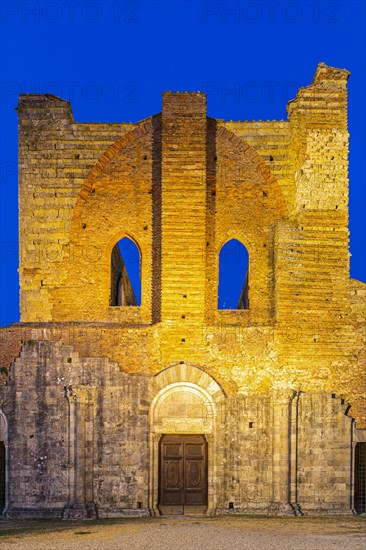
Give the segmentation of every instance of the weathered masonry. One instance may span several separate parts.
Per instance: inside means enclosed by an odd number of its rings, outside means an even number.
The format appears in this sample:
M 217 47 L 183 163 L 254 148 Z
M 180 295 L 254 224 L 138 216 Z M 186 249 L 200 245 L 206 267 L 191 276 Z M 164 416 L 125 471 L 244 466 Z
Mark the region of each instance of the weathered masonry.
M 50 95 L 22 95 L 18 98 L 21 322 L 0 331 L 3 383 L 0 388 L 0 507 L 8 517 L 104 517 L 131 514 L 210 514 L 230 512 L 293 514 L 365 512 L 366 426 L 365 393 L 365 284 L 349 278 L 347 82 L 349 72 L 319 64 L 312 84 L 300 90 L 289 104 L 287 121 L 228 122 L 207 117 L 204 93 L 163 93 L 162 112 L 136 124 L 103 124 L 75 123 L 69 102 Z M 235 306 L 226 307 L 221 288 L 223 249 L 234 244 L 232 251 L 244 250 L 249 259 Z M 141 288 L 133 285 L 121 240 L 135 247 Z

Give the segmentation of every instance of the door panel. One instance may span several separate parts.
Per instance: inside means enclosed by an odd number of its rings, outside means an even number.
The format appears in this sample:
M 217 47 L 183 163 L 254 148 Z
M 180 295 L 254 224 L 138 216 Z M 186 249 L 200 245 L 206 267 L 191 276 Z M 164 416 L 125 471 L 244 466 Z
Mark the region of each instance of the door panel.
M 161 486 L 161 496 L 164 506 L 170 507 L 174 506 L 179 507 L 182 509 L 181 513 L 183 513 L 183 504 L 184 504 L 183 493 L 184 482 L 183 477 L 183 458 L 184 448 L 182 442 L 172 442 L 166 441 L 161 446 L 161 476 L 164 482 Z
M 207 507 L 207 443 L 203 435 L 164 435 L 160 441 L 159 508 L 162 514 L 177 514 L 190 513 L 195 514 L 204 513 Z
M 165 481 L 164 488 L 164 497 L 166 505 L 179 505 L 183 504 L 183 482 L 182 467 L 183 465 L 181 461 L 173 461 L 165 460 L 164 463 L 164 477 Z

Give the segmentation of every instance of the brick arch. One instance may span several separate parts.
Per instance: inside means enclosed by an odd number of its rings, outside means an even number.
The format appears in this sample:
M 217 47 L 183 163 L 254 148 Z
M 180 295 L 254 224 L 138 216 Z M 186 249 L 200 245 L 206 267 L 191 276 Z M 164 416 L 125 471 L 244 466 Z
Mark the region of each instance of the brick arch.
M 238 182 L 242 185 L 244 189 L 249 187 L 252 196 L 256 197 L 257 204 L 261 204 L 266 208 L 277 213 L 276 218 L 283 218 L 288 215 L 288 211 L 285 199 L 280 185 L 265 162 L 255 150 L 239 137 L 222 126 L 219 126 L 216 133 L 216 149 L 218 161 L 223 160 L 235 160 L 235 163 L 229 163 L 225 168 L 225 178 L 229 189 L 233 189 Z M 263 191 L 267 192 L 266 200 L 260 195 Z M 216 176 L 217 182 L 220 183 L 220 171 Z
M 173 383 L 189 383 L 200 387 L 210 395 L 214 402 L 219 402 L 225 399 L 226 395 L 223 389 L 214 378 L 198 367 L 192 365 L 180 363 L 166 368 L 155 375 L 153 381 L 153 393 L 158 394 L 163 389 Z
M 217 252 L 220 253 L 223 247 L 229 242 L 233 240 L 236 240 L 245 247 L 249 255 L 250 255 L 253 244 L 252 240 L 245 235 L 240 231 L 236 231 L 231 232 L 230 229 L 225 236 L 217 243 Z
M 222 315 L 232 315 L 233 322 L 243 322 L 244 318 L 249 319 L 247 312 L 242 312 L 238 318 L 234 317 L 235 313 L 215 309 L 218 302 L 219 264 L 219 253 L 222 247 L 228 240 L 236 238 L 246 247 L 249 255 L 250 301 L 250 322 L 258 322 L 261 318 L 270 319 L 273 311 L 274 296 L 273 275 L 272 277 L 275 240 L 275 228 L 279 221 L 288 219 L 287 206 L 280 186 L 263 159 L 244 141 L 224 127 L 218 125 L 215 142 L 215 189 L 209 198 L 211 222 L 210 231 L 212 246 L 212 261 L 208 264 L 206 289 L 207 295 L 212 297 L 211 314 L 213 319 L 218 319 Z
M 81 212 L 86 202 L 92 191 L 93 187 L 102 175 L 104 170 L 113 158 L 130 143 L 152 133 L 153 129 L 153 125 L 151 119 L 149 121 L 125 134 L 107 149 L 98 160 L 87 176 L 79 192 L 76 203 L 74 208 L 71 229 L 72 233 L 74 228 L 79 225 Z
M 58 288 L 54 290 L 53 309 L 53 316 L 64 315 L 65 303 L 69 303 L 75 317 L 79 319 L 99 319 L 123 322 L 149 322 L 152 314 L 152 228 L 153 222 L 152 189 L 154 184 L 152 167 L 155 160 L 153 151 L 154 131 L 152 121 L 148 121 L 120 138 L 104 153 L 86 178 L 77 198 L 71 223 L 69 247 L 73 254 L 71 263 L 66 254 L 60 270 L 70 284 L 71 289 L 67 296 Z M 111 254 L 114 244 L 124 236 L 129 238 L 137 245 L 140 256 L 141 290 L 141 306 L 137 313 L 130 306 L 126 312 L 123 308 L 110 309 L 111 261 Z
M 139 251 L 140 261 L 142 261 L 142 248 L 140 243 L 140 239 L 134 235 L 134 233 L 124 229 L 117 232 L 117 233 L 110 237 L 106 244 L 106 246 L 103 252 L 107 261 L 110 256 L 112 252 L 115 245 L 123 239 L 126 238 L 133 242 Z

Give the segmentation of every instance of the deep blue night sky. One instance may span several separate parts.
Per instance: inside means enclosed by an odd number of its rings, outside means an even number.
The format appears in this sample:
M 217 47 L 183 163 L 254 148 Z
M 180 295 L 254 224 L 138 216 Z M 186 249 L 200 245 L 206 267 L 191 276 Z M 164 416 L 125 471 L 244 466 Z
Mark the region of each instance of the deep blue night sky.
M 245 1 L 239 2 L 193 1 L 62 1 L 3 1 L 1 5 L 1 210 L 0 242 L 1 248 L 1 325 L 19 320 L 17 236 L 17 121 L 15 109 L 19 92 L 51 93 L 71 101 L 75 120 L 79 122 L 135 122 L 161 111 L 161 91 L 207 91 L 209 116 L 231 120 L 286 119 L 286 105 L 300 87 L 311 83 L 317 65 L 321 60 L 329 65 L 350 70 L 349 90 L 350 174 L 351 277 L 366 279 L 366 268 L 364 238 L 366 233 L 365 220 L 365 1 Z

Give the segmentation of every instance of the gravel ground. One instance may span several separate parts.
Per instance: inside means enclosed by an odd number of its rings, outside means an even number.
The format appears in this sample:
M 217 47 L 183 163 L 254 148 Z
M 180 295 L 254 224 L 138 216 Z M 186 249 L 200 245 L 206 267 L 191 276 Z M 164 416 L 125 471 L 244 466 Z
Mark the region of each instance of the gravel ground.
M 366 550 L 366 518 L 352 516 L 327 518 L 280 518 L 237 516 L 221 516 L 210 518 L 161 518 L 102 520 L 97 522 L 45 521 L 0 521 L 0 550 L 12 549 L 37 550 L 136 550 L 237 550 L 334 550 Z

